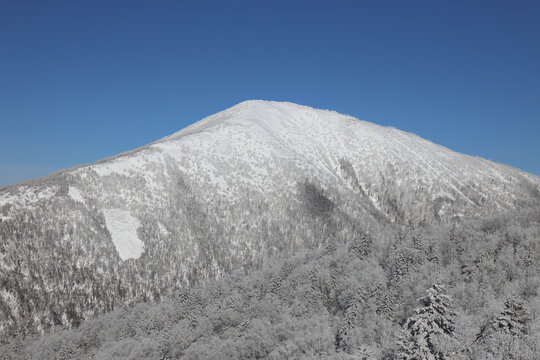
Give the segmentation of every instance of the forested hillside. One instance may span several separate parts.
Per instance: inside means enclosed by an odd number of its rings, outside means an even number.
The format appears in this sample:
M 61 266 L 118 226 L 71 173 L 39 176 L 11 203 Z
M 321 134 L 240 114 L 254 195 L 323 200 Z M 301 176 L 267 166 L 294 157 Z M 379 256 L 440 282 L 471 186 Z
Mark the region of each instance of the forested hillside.
M 218 280 L 209 280 L 195 286 L 183 289 L 157 303 L 138 304 L 131 307 L 123 306 L 106 315 L 85 322 L 77 329 L 60 331 L 44 337 L 12 342 L 2 348 L 5 359 L 24 359 L 62 358 L 137 359 L 237 359 L 241 358 L 298 359 L 326 358 L 331 359 L 537 359 L 540 351 L 540 298 L 538 293 L 540 282 L 540 211 L 533 209 L 463 223 L 458 226 L 425 225 L 391 226 L 369 230 L 353 223 L 331 223 L 326 242 L 316 249 L 265 262 L 260 270 L 251 272 L 238 269 Z
M 204 119 L 187 128 L 144 147 L 96 163 L 62 171 L 52 175 L 0 189 L 0 339 L 8 354 L 40 357 L 32 351 L 52 351 L 68 358 L 96 351 L 114 355 L 146 343 L 153 352 L 157 340 L 161 356 L 210 356 L 198 352 L 226 347 L 230 357 L 304 357 L 365 352 L 377 358 L 429 350 L 434 354 L 487 354 L 497 344 L 527 348 L 536 330 L 540 192 L 540 178 L 501 164 L 455 152 L 411 134 L 332 112 L 288 103 L 248 101 Z M 413 346 L 427 321 L 422 317 L 434 318 L 440 335 L 423 337 L 423 350 Z M 148 311 L 171 319 L 148 333 L 143 314 Z M 276 326 L 263 342 L 243 338 Z M 70 329 L 75 330 L 28 343 L 22 339 Z M 316 342 L 308 346 L 286 339 L 313 335 Z M 470 337 L 477 339 L 467 348 L 453 348 L 456 339 L 462 345 Z M 76 340 L 88 326 L 92 328 L 91 340 Z M 441 303 L 447 308 L 442 315 L 432 315 Z M 514 325 L 512 312 L 519 313 L 522 325 Z M 264 346 L 256 351 L 245 346 Z M 195 305 L 194 311 L 180 310 Z

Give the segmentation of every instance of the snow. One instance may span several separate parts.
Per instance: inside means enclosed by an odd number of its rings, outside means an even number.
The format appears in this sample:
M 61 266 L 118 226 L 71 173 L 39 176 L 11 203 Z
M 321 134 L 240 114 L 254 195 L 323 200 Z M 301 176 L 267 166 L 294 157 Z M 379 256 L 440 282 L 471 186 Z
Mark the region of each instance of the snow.
M 160 233 L 164 236 L 169 236 L 170 234 L 170 233 L 164 225 L 160 222 L 158 222 L 158 226 Z
M 79 202 L 83 204 L 85 203 L 84 197 L 82 195 L 79 189 L 75 187 L 70 186 L 68 191 L 68 195 L 76 202 Z
M 424 140 L 412 138 L 407 134 L 395 129 L 378 126 L 330 111 L 318 110 L 290 103 L 280 103 L 261 101 L 248 101 L 215 115 L 209 117 L 177 133 L 163 139 L 154 145 L 165 151 L 173 152 L 177 141 L 182 145 L 183 153 L 195 153 L 198 158 L 196 164 L 190 164 L 188 171 L 208 174 L 218 188 L 222 187 L 222 178 L 208 162 L 217 158 L 222 163 L 234 164 L 241 160 L 244 167 L 250 169 L 249 175 L 239 180 L 249 186 L 267 190 L 273 185 L 265 182 L 271 172 L 269 168 L 285 160 L 308 172 L 315 170 L 324 178 L 334 181 L 340 158 L 351 159 L 354 164 L 361 165 L 363 172 L 376 172 L 384 162 L 394 163 L 401 161 L 416 160 L 424 165 L 424 172 L 436 173 L 441 171 L 429 158 L 425 160 L 419 155 L 450 152 L 448 150 L 431 143 L 429 151 L 404 153 L 402 148 L 409 149 L 415 146 L 415 142 Z M 175 156 L 183 156 L 178 151 Z
M 182 130 L 135 151 L 83 168 L 82 174 L 91 169 L 101 177 L 117 175 L 144 181 L 145 201 L 168 202 L 162 195 L 167 192 L 168 167 L 172 166 L 185 174 L 190 181 L 206 191 L 202 195 L 209 203 L 219 199 L 233 202 L 244 195 L 246 190 L 272 195 L 282 193 L 299 181 L 314 179 L 324 187 L 347 187 L 347 181 L 340 169 L 340 161 L 346 160 L 350 162 L 360 184 L 373 205 L 383 213 L 379 199 L 388 187 L 387 181 L 393 181 L 399 192 L 428 194 L 423 201 L 432 201 L 439 197 L 455 201 L 463 200 L 472 208 L 478 208 L 475 201 L 483 197 L 505 208 L 511 208 L 515 202 L 509 190 L 516 181 L 516 173 L 538 183 L 538 178 L 509 167 L 478 158 L 460 154 L 409 133 L 390 127 L 384 127 L 332 111 L 321 110 L 290 103 L 251 100 L 244 102 L 206 118 Z M 117 195 L 126 203 L 137 201 L 138 195 L 123 190 Z M 408 202 L 422 202 L 418 198 L 408 198 Z M 480 185 L 471 189 L 472 184 Z
M 10 203 L 16 199 L 16 196 L 10 196 L 7 192 L 5 193 L 0 194 L 0 207 L 5 205 L 6 204 Z
M 114 209 L 103 210 L 103 212 L 105 217 L 106 225 L 111 235 L 114 244 L 122 260 L 133 259 L 139 258 L 143 251 L 143 245 L 137 234 L 137 230 L 141 225 L 138 219 L 132 216 L 129 211 Z
M 467 203 L 463 213 L 469 216 L 478 209 L 478 200 L 485 198 L 491 208 L 510 208 L 516 205 L 516 194 L 511 191 L 522 178 L 527 178 L 538 186 L 540 182 L 538 178 L 503 165 L 457 153 L 412 134 L 390 127 L 384 127 L 332 111 L 319 110 L 297 104 L 267 101 L 246 101 L 202 120 L 180 131 L 137 150 L 94 164 L 78 168 L 72 172 L 81 179 L 88 178 L 76 186 L 70 186 L 68 194 L 72 200 L 84 203 L 84 194 L 90 194 L 104 208 L 128 207 L 132 204 L 162 208 L 170 205 L 168 194 L 181 175 L 197 191 L 201 202 L 212 204 L 223 201 L 233 204 L 248 192 L 259 193 L 268 198 L 290 193 L 297 183 L 307 180 L 314 181 L 324 188 L 332 188 L 343 193 L 357 190 L 350 187 L 350 178 L 340 168 L 342 160 L 349 162 L 356 181 L 362 188 L 367 201 L 382 213 L 386 213 L 384 195 L 390 187 L 412 211 L 439 198 Z M 0 193 L 0 205 L 12 202 L 28 204 L 55 193 L 53 188 L 39 191 L 22 185 L 16 192 Z M 114 193 L 100 192 L 99 184 L 121 184 L 125 181 L 127 185 L 136 181 L 137 191 L 128 186 L 115 187 Z M 451 207 L 445 203 L 440 210 L 446 213 Z M 110 176 L 124 178 L 98 180 Z M 90 177 L 96 185 L 90 185 Z
M 134 171 L 143 169 L 138 165 L 142 165 L 141 158 L 135 157 L 126 156 L 117 158 L 108 162 L 92 165 L 92 169 L 100 176 L 107 176 L 113 174 L 128 176 L 132 175 Z
M 7 204 L 26 204 L 28 205 L 39 201 L 48 199 L 57 193 L 58 187 L 54 186 L 43 188 L 23 186 L 18 187 L 15 193 L 9 193 L 5 192 L 0 195 L 0 206 Z
M 455 201 L 455 197 L 451 194 L 445 191 L 441 190 L 440 189 L 437 193 L 433 194 L 432 199 L 434 200 L 438 198 L 446 198 L 452 201 Z
M 531 189 L 540 188 L 540 178 L 500 164 L 460 154 L 398 129 L 380 126 L 331 111 L 318 110 L 296 104 L 261 101 L 248 101 L 209 117 L 181 131 L 139 149 L 93 164 L 66 171 L 58 186 L 50 186 L 58 180 L 27 182 L 0 192 L 0 220 L 16 219 L 19 223 L 33 213 L 47 217 L 47 209 L 66 209 L 59 216 L 69 216 L 63 224 L 73 223 L 74 232 L 64 230 L 65 238 L 58 241 L 79 241 L 96 237 L 83 231 L 100 232 L 94 221 L 84 220 L 87 213 L 95 219 L 95 212 L 102 209 L 107 228 L 120 260 L 138 259 L 150 243 L 143 244 L 137 233 L 142 224 L 135 214 L 156 232 L 145 232 L 165 244 L 177 240 L 178 276 L 189 282 L 189 274 L 204 250 L 196 233 L 199 228 L 191 223 L 192 219 L 204 221 L 201 225 L 217 226 L 208 232 L 230 247 L 230 254 L 253 259 L 267 251 L 276 252 L 277 247 L 262 243 L 258 236 L 264 224 L 274 233 L 272 218 L 282 221 L 301 206 L 301 184 L 307 181 L 323 189 L 342 213 L 364 219 L 364 215 L 387 216 L 391 223 L 399 219 L 388 210 L 393 204 L 415 220 L 437 216 L 450 219 L 456 216 L 468 218 L 526 203 L 530 194 L 519 189 L 525 178 L 530 180 Z M 302 234 L 307 238 L 314 238 L 315 227 Z M 263 211 L 268 214 L 269 222 L 258 221 Z M 101 264 L 95 271 L 102 275 L 106 270 Z M 238 213 L 247 209 L 254 209 L 253 215 Z M 75 205 L 73 201 L 89 205 L 87 209 Z M 66 184 L 72 184 L 66 194 L 62 190 Z M 9 265 L 0 258 L 0 267 Z M 9 294 L 1 294 L 9 303 Z M 246 231 L 243 220 L 251 226 Z M 224 241 L 218 232 L 222 229 Z M 50 202 L 41 200 L 53 197 Z

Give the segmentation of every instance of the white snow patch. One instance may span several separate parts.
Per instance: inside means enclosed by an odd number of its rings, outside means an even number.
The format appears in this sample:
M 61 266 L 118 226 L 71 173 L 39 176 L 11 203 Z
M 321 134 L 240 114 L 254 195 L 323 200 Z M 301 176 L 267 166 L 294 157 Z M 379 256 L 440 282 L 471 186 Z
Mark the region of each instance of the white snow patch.
M 451 200 L 451 201 L 455 201 L 455 197 L 451 194 L 450 193 L 440 189 L 439 190 L 437 193 L 433 194 L 432 199 L 434 200 L 438 198 L 447 198 Z
M 148 155 L 145 151 L 141 151 L 137 156 L 125 156 L 116 158 L 109 161 L 98 164 L 90 165 L 91 168 L 100 176 L 108 176 L 113 174 L 123 176 L 131 176 L 135 173 L 140 172 L 144 169 L 144 166 L 147 162 L 149 160 Z
M 0 194 L 0 206 L 2 206 L 6 204 L 11 203 L 17 197 L 11 196 L 7 193 L 2 193 L 4 194 Z
M 143 251 L 143 245 L 137 234 L 137 228 L 141 225 L 138 219 L 132 216 L 129 211 L 120 210 L 118 209 L 112 209 L 108 210 L 103 210 L 107 228 L 111 234 L 112 240 L 122 260 L 133 259 L 139 258 Z
M 71 187 L 70 185 L 68 192 L 68 194 L 74 201 L 79 202 L 83 204 L 85 203 L 84 197 L 82 195 L 79 189 L 75 187 Z
M 162 235 L 166 236 L 170 235 L 170 233 L 167 229 L 162 223 L 158 222 L 158 227 Z

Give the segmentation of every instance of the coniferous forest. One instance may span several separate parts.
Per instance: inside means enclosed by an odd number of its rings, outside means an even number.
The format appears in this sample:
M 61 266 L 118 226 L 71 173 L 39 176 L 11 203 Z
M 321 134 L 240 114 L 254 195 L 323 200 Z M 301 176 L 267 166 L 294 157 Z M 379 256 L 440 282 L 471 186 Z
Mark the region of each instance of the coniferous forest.
M 332 359 L 536 359 L 540 351 L 540 324 L 539 317 L 540 211 L 534 209 L 463 223 L 458 226 L 422 225 L 395 226 L 369 230 L 356 223 L 337 223 L 327 218 L 326 241 L 319 247 L 265 262 L 255 271 L 234 270 L 218 279 L 204 281 L 154 301 L 132 305 L 122 305 L 105 315 L 84 322 L 70 330 L 60 330 L 46 336 L 13 339 L 1 347 L 4 358 L 42 359 L 46 358 L 83 359 L 147 358 L 152 359 L 238 359 L 242 358 L 295 359 L 325 358 Z

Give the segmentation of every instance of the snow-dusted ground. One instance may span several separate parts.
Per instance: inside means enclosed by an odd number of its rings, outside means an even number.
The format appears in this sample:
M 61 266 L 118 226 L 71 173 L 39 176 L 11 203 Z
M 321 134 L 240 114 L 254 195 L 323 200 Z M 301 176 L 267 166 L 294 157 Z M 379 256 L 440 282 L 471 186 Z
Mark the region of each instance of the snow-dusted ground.
M 143 245 L 137 234 L 140 223 L 138 219 L 134 217 L 127 211 L 115 209 L 110 209 L 108 210 L 103 210 L 107 227 L 111 235 L 114 244 L 122 260 L 133 259 L 138 259 L 144 250 Z

